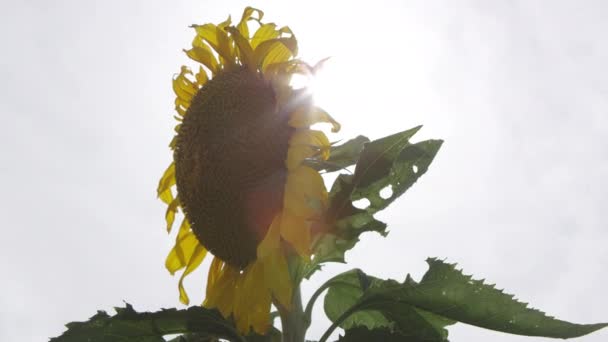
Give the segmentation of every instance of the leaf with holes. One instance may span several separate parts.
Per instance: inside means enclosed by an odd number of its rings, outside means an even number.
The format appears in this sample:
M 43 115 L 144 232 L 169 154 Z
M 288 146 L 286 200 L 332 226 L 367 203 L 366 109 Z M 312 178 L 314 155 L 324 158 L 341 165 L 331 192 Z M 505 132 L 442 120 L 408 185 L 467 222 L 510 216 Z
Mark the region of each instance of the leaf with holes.
M 232 341 L 245 341 L 237 332 L 231 322 L 224 319 L 218 311 L 206 309 L 202 307 L 191 307 L 185 310 L 166 309 L 156 312 L 136 312 L 130 304 L 126 304 L 126 308 L 116 308 L 117 314 L 110 317 L 106 312 L 100 311 L 86 322 L 73 322 L 66 325 L 68 329 L 60 337 L 51 338 L 50 342 L 78 342 L 82 341 L 99 342 L 122 340 L 149 342 L 165 342 L 163 336 L 173 334 L 195 334 L 201 340 L 213 338 L 220 338 Z
M 313 261 L 304 268 L 303 276 L 308 278 L 326 262 L 344 262 L 345 253 L 356 245 L 361 234 L 368 231 L 374 231 L 386 236 L 386 224 L 373 218 L 373 214 L 385 208 L 400 196 L 416 182 L 427 170 L 442 144 L 442 140 L 429 140 L 413 144 L 408 141 L 422 126 L 418 126 L 409 130 L 379 139 L 365 144 L 356 165 L 354 175 L 342 174 L 336 179 L 329 194 L 330 202 L 327 219 L 331 226 L 328 232 L 320 237 L 313 246 L 314 256 Z M 366 209 L 360 209 L 353 206 L 353 201 L 368 199 L 370 204 Z M 381 194 L 386 188 L 390 188 L 390 195 Z

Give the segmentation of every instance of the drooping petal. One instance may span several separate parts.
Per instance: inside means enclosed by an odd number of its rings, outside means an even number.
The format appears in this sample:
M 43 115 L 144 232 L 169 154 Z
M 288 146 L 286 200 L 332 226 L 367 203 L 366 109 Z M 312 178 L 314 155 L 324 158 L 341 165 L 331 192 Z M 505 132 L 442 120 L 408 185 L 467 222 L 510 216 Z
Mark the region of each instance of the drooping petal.
M 248 67 L 252 70 L 255 70 L 256 65 L 255 64 L 254 54 L 249 42 L 236 28 L 230 27 L 229 26 L 228 30 L 231 34 L 234 41 L 237 47 L 238 54 L 241 60 L 242 64 Z
M 254 57 L 257 65 L 265 75 L 269 66 L 278 63 L 285 62 L 297 54 L 297 40 L 292 36 L 290 37 L 285 37 L 268 40 L 261 43 L 255 48 Z
M 255 50 L 259 44 L 265 41 L 277 38 L 280 36 L 281 32 L 276 29 L 276 24 L 272 23 L 262 24 L 256 31 L 253 36 L 251 40 L 251 47 Z
M 180 278 L 178 285 L 180 296 L 180 302 L 184 304 L 189 304 L 189 298 L 184 288 L 183 283 L 184 278 L 197 268 L 202 262 L 207 253 L 207 251 L 202 245 L 198 244 L 195 248 L 181 277 Z
M 320 155 L 322 159 L 326 160 L 329 156 L 329 149 L 331 145 L 326 135 L 321 131 L 305 129 L 302 129 L 295 132 L 290 139 L 287 159 L 286 164 L 287 168 L 290 170 L 297 168 L 304 159 L 312 157 L 316 155 Z
M 216 279 L 212 283 L 211 288 L 208 283 L 207 294 L 205 299 L 204 306 L 211 308 L 216 308 L 221 312 L 224 317 L 228 317 L 232 313 L 237 291 L 237 282 L 240 275 L 239 270 L 228 265 L 222 262 L 223 266 Z
M 201 67 L 199 67 L 199 71 L 195 76 L 196 79 L 199 86 L 200 87 L 201 87 L 206 84 L 206 83 L 208 80 L 208 76 L 205 70 Z
M 282 306 L 289 307 L 291 306 L 292 285 L 288 269 L 287 261 L 281 249 L 280 242 L 280 231 L 281 215 L 277 215 L 273 221 L 263 241 L 258 245 L 257 252 L 257 256 L 259 260 L 263 265 L 265 281 L 272 294 Z
M 157 188 L 157 192 L 158 196 L 164 203 L 169 204 L 174 200 L 171 190 L 171 187 L 176 183 L 175 174 L 175 165 L 173 161 L 169 166 L 164 172 L 160 180 Z
M 284 206 L 294 214 L 303 218 L 316 218 L 320 216 L 327 205 L 327 192 L 322 178 L 318 172 L 311 168 L 306 166 L 301 166 L 289 172 L 285 188 L 284 202 Z
M 196 93 L 198 91 L 198 87 L 187 77 L 188 74 L 192 75 L 192 71 L 183 65 L 179 74 L 174 78 L 173 83 L 173 89 L 178 99 L 185 103 L 190 103 L 193 97 Z
M 185 267 L 199 244 L 198 240 L 192 232 L 187 232 L 185 235 L 178 238 L 175 245 L 167 257 L 165 262 L 165 266 L 172 276 L 177 271 Z
M 309 257 L 311 253 L 310 249 L 311 241 L 311 222 L 305 219 L 292 214 L 288 209 L 282 212 L 281 231 L 281 235 L 286 241 L 290 243 L 300 256 L 305 257 Z
M 179 207 L 179 202 L 178 198 L 175 198 L 168 206 L 165 216 L 166 221 L 167 225 L 167 231 L 170 232 L 172 228 L 175 219 L 175 215 L 177 211 L 178 205 Z
M 251 325 L 255 331 L 263 334 L 267 329 L 270 323 L 269 315 L 271 300 L 270 293 L 267 287 L 262 263 L 256 260 L 244 270 L 241 275 L 241 281 L 237 283 L 238 290 L 236 304 L 234 308 L 233 314 L 236 321 L 238 330 L 242 333 L 248 333 Z
M 312 125 L 318 123 L 330 123 L 332 126 L 332 132 L 338 132 L 342 126 L 325 111 L 318 107 L 311 108 L 303 107 L 298 109 L 292 113 L 289 121 L 289 125 L 295 128 L 307 128 Z
M 241 19 L 236 28 L 241 34 L 245 39 L 249 39 L 249 35 L 248 20 L 254 20 L 260 22 L 264 14 L 261 10 L 250 7 L 246 7 L 244 11 Z M 257 17 L 253 16 L 257 13 Z
M 209 24 L 202 25 L 195 25 L 193 26 L 201 40 L 207 42 L 218 54 L 220 56 L 221 64 L 227 67 L 231 67 L 235 65 L 235 60 L 230 38 L 223 28 L 228 26 Z
M 197 36 L 194 41 L 191 49 L 187 50 L 183 50 L 189 58 L 202 64 L 206 67 L 211 71 L 213 75 L 217 74 L 219 70 L 219 66 L 217 61 L 210 48 L 205 44 L 201 43 L 196 43 L 201 39 Z

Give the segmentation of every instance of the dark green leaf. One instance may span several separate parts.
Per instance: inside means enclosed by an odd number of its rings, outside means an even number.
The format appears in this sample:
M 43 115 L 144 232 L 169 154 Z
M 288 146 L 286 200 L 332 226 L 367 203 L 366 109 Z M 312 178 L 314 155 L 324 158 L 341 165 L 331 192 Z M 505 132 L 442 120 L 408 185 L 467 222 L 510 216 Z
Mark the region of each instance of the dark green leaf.
M 266 333 L 268 334 L 264 335 L 252 334 L 245 337 L 246 342 L 281 342 L 282 338 L 282 336 L 281 331 L 280 331 L 274 327 L 270 327 L 272 328 Z
M 416 307 L 456 321 L 462 322 L 493 330 L 519 335 L 561 338 L 579 337 L 608 326 L 606 323 L 584 325 L 571 323 L 553 318 L 538 310 L 527 307 L 527 303 L 522 303 L 514 299 L 512 295 L 506 294 L 491 285 L 486 284 L 482 281 L 474 280 L 455 268 L 455 264 L 448 264 L 436 259 L 427 259 L 430 267 L 419 284 L 414 286 L 403 284 L 393 284 L 384 288 L 368 291 L 362 299 L 361 303 L 372 301 L 391 299 L 405 302 Z
M 436 259 L 427 259 L 430 268 L 418 284 L 408 276 L 404 284 L 391 280 L 383 281 L 376 278 L 353 272 L 338 276 L 347 279 L 341 283 L 336 283 L 337 293 L 331 286 L 326 299 L 326 312 L 332 321 L 340 322 L 350 314 L 374 310 L 381 313 L 393 326 L 393 330 L 410 337 L 418 331 L 422 334 L 415 337 L 438 341 L 442 341 L 448 337 L 444 327 L 457 321 L 493 330 L 519 335 L 561 338 L 570 338 L 582 336 L 607 326 L 607 323 L 585 325 L 572 323 L 553 318 L 514 299 L 512 295 L 506 294 L 483 281 L 475 280 L 456 269 L 454 264 L 448 264 Z M 360 294 L 356 303 L 346 309 L 344 305 L 337 304 L 341 301 L 340 295 L 344 292 L 343 283 L 348 283 L 353 289 L 343 298 L 352 304 L 354 294 L 358 290 Z M 359 279 L 363 277 L 370 278 L 363 282 L 359 280 L 359 289 L 356 288 L 355 276 Z M 371 283 L 365 292 L 362 283 Z M 328 305 L 333 307 L 334 311 L 327 309 Z M 361 325 L 368 325 L 363 321 Z M 333 290 L 335 295 L 330 296 Z
M 339 337 L 338 342 L 370 342 L 374 341 L 389 342 L 422 342 L 421 340 L 411 336 L 405 336 L 398 332 L 385 328 L 374 329 L 370 330 L 365 327 L 356 327 L 351 329 L 346 330 L 344 335 Z
M 388 282 L 365 274 L 361 271 L 356 269 L 344 273 L 333 278 L 324 302 L 325 314 L 334 322 L 340 320 L 343 315 L 354 307 L 353 312 L 340 322 L 339 326 L 344 329 L 351 329 L 355 327 L 365 327 L 369 329 L 388 329 L 399 336 L 407 336 L 413 340 L 434 341 L 447 341 L 447 332 L 443 327 L 454 322 L 445 320 L 430 313 L 407 304 L 389 299 L 366 303 L 362 306 L 359 303 L 364 294 L 377 288 L 382 290 Z
M 374 231 L 386 236 L 386 224 L 375 219 L 373 215 L 380 210 L 385 208 L 408 189 L 427 171 L 429 166 L 442 144 L 441 140 L 430 140 L 412 144 L 408 141 L 420 128 L 420 126 L 409 130 L 376 140 L 365 144 L 358 161 L 353 175 L 341 174 L 335 181 L 330 192 L 330 207 L 328 211 L 327 220 L 331 226 L 330 231 L 317 241 L 314 247 L 315 253 L 313 260 L 306 268 L 303 274 L 307 278 L 320 268 L 321 264 L 327 262 L 344 262 L 345 253 L 352 248 L 359 241 L 359 237 L 363 232 Z M 370 204 L 366 209 L 360 209 L 353 206 L 353 201 L 364 199 L 369 200 Z M 381 197 L 381 190 L 390 189 L 390 196 Z
M 333 172 L 342 170 L 349 166 L 354 165 L 357 161 L 365 144 L 370 141 L 367 137 L 360 135 L 355 138 L 350 140 L 343 144 L 336 146 L 332 146 L 329 159 L 325 161 L 318 161 L 314 160 L 307 161 L 308 166 L 312 167 L 319 171 Z
M 341 274 L 331 279 L 331 284 L 324 300 L 324 309 L 326 314 L 330 320 L 335 321 L 345 312 L 351 307 L 356 304 L 365 291 L 361 288 L 360 274 L 364 272 L 356 269 Z M 391 323 L 387 320 L 381 312 L 373 310 L 360 310 L 349 317 L 340 324 L 341 329 L 349 329 L 358 326 L 364 326 L 371 329 L 383 327 L 390 327 Z M 377 285 L 383 281 L 373 277 L 365 276 L 368 287 Z
M 164 342 L 163 336 L 173 334 L 195 334 L 200 341 L 213 340 L 210 338 L 221 338 L 233 341 L 244 341 L 236 331 L 231 323 L 223 318 L 219 312 L 201 307 L 191 307 L 185 310 L 166 309 L 156 312 L 146 312 L 140 313 L 135 311 L 129 303 L 125 308 L 116 308 L 117 314 L 111 317 L 105 311 L 100 311 L 86 322 L 73 322 L 66 325 L 68 329 L 61 336 L 51 339 L 52 342 L 77 342 L 84 341 L 95 342 L 118 341 Z

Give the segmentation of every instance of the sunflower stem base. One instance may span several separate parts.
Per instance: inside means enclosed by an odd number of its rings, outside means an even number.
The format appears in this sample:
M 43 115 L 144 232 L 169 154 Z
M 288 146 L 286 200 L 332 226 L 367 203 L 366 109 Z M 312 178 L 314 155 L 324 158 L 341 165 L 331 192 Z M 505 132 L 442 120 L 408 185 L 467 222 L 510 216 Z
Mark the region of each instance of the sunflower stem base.
M 286 308 L 279 306 L 279 310 L 282 326 L 282 342 L 305 342 L 305 336 L 308 325 L 303 308 L 299 284 L 294 290 L 291 310 L 287 310 Z

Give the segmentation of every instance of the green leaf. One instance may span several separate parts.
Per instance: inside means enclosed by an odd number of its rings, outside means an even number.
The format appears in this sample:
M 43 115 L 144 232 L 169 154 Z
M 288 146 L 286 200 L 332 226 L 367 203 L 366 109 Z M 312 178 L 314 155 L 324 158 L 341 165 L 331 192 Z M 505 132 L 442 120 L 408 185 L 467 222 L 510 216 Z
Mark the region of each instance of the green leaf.
M 282 336 L 281 331 L 280 331 L 274 327 L 271 327 L 270 329 L 265 335 L 253 334 L 246 336 L 245 339 L 248 342 L 281 342 L 282 338 Z
M 325 313 L 332 322 L 338 322 L 338 326 L 346 330 L 361 326 L 371 330 L 380 329 L 386 329 L 397 336 L 407 336 L 416 340 L 433 341 L 447 341 L 447 330 L 443 329 L 446 325 L 456 323 L 410 305 L 390 299 L 367 303 L 360 305 L 360 300 L 366 293 L 375 289 L 382 289 L 387 285 L 387 281 L 366 275 L 360 270 L 356 269 L 341 274 L 333 278 L 324 302 Z
M 346 330 L 344 335 L 339 337 L 338 342 L 368 342 L 372 341 L 393 342 L 421 342 L 420 340 L 410 336 L 406 336 L 398 332 L 385 328 L 371 329 L 371 330 L 365 327 L 356 327 L 351 329 Z
M 530 336 L 539 336 L 559 338 L 570 338 L 582 336 L 607 326 L 608 323 L 582 325 L 555 319 L 536 309 L 528 308 L 526 303 L 522 303 L 500 290 L 479 280 L 475 280 L 455 268 L 455 264 L 448 264 L 436 259 L 428 259 L 429 269 L 422 279 L 420 283 L 414 286 L 405 284 L 394 285 L 373 291 L 369 291 L 362 299 L 362 303 L 392 298 L 453 320 L 493 330 L 514 334 Z
M 330 320 L 335 321 L 345 312 L 351 307 L 357 303 L 364 293 L 360 276 L 362 272 L 356 269 L 341 274 L 331 279 L 331 284 L 324 300 L 324 309 L 326 314 Z M 370 310 L 360 310 L 349 317 L 340 324 L 340 328 L 348 329 L 360 326 L 364 326 L 370 329 L 385 327 L 390 327 L 391 323 L 386 319 L 380 311 Z M 363 274 L 369 286 L 377 286 L 383 280 L 367 276 Z
M 332 146 L 329 159 L 325 161 L 312 160 L 306 161 L 307 165 L 319 171 L 331 172 L 343 170 L 343 169 L 356 163 L 365 144 L 371 141 L 365 136 L 360 135 L 355 138 L 350 140 L 343 144 L 336 146 Z
M 404 335 L 412 335 L 409 330 L 413 327 L 426 329 L 426 338 L 435 341 L 444 341 L 447 337 L 444 327 L 457 321 L 489 329 L 518 335 L 551 337 L 564 339 L 582 336 L 608 326 L 608 323 L 592 324 L 577 324 L 555 319 L 514 299 L 512 295 L 506 294 L 494 287 L 464 274 L 455 268 L 455 264 L 448 264 L 433 258 L 427 260 L 430 267 L 419 283 L 414 282 L 409 276 L 403 284 L 392 280 L 382 281 L 359 272 L 357 276 L 370 278 L 360 283 L 359 288 L 361 294 L 355 304 L 341 313 L 338 318 L 332 311 L 327 315 L 338 325 L 347 321 L 347 316 L 363 311 L 375 310 L 381 312 L 388 321 L 394 324 L 394 330 Z M 330 305 L 336 305 L 340 298 L 333 295 Z M 365 283 L 371 283 L 367 290 L 363 290 Z M 352 303 L 352 296 L 345 296 L 346 300 Z M 441 334 L 433 337 L 433 331 Z M 351 277 L 350 284 L 355 286 Z
M 136 312 L 130 304 L 126 304 L 126 308 L 116 308 L 117 314 L 111 317 L 105 311 L 100 311 L 86 322 L 73 322 L 66 325 L 68 329 L 59 337 L 51 338 L 51 342 L 77 342 L 84 341 L 95 342 L 118 341 L 164 342 L 163 336 L 171 334 L 196 334 L 201 341 L 212 338 L 222 338 L 231 341 L 245 341 L 237 332 L 229 321 L 225 320 L 218 311 L 193 306 L 185 310 L 166 309 L 156 312 Z
M 354 175 L 342 174 L 336 179 L 329 194 L 330 204 L 326 220 L 331 226 L 329 232 L 323 235 L 313 246 L 314 256 L 312 261 L 304 270 L 304 277 L 308 278 L 326 262 L 344 262 L 345 253 L 356 245 L 362 233 L 372 231 L 386 235 L 386 224 L 375 219 L 372 215 L 385 208 L 400 196 L 416 182 L 427 170 L 442 144 L 442 140 L 429 140 L 413 144 L 408 141 L 422 126 L 418 126 L 412 129 L 376 140 L 365 144 L 356 165 Z M 353 206 L 353 201 L 366 198 L 371 203 L 366 209 L 360 209 Z M 381 197 L 381 192 L 385 188 L 391 192 L 390 196 Z

